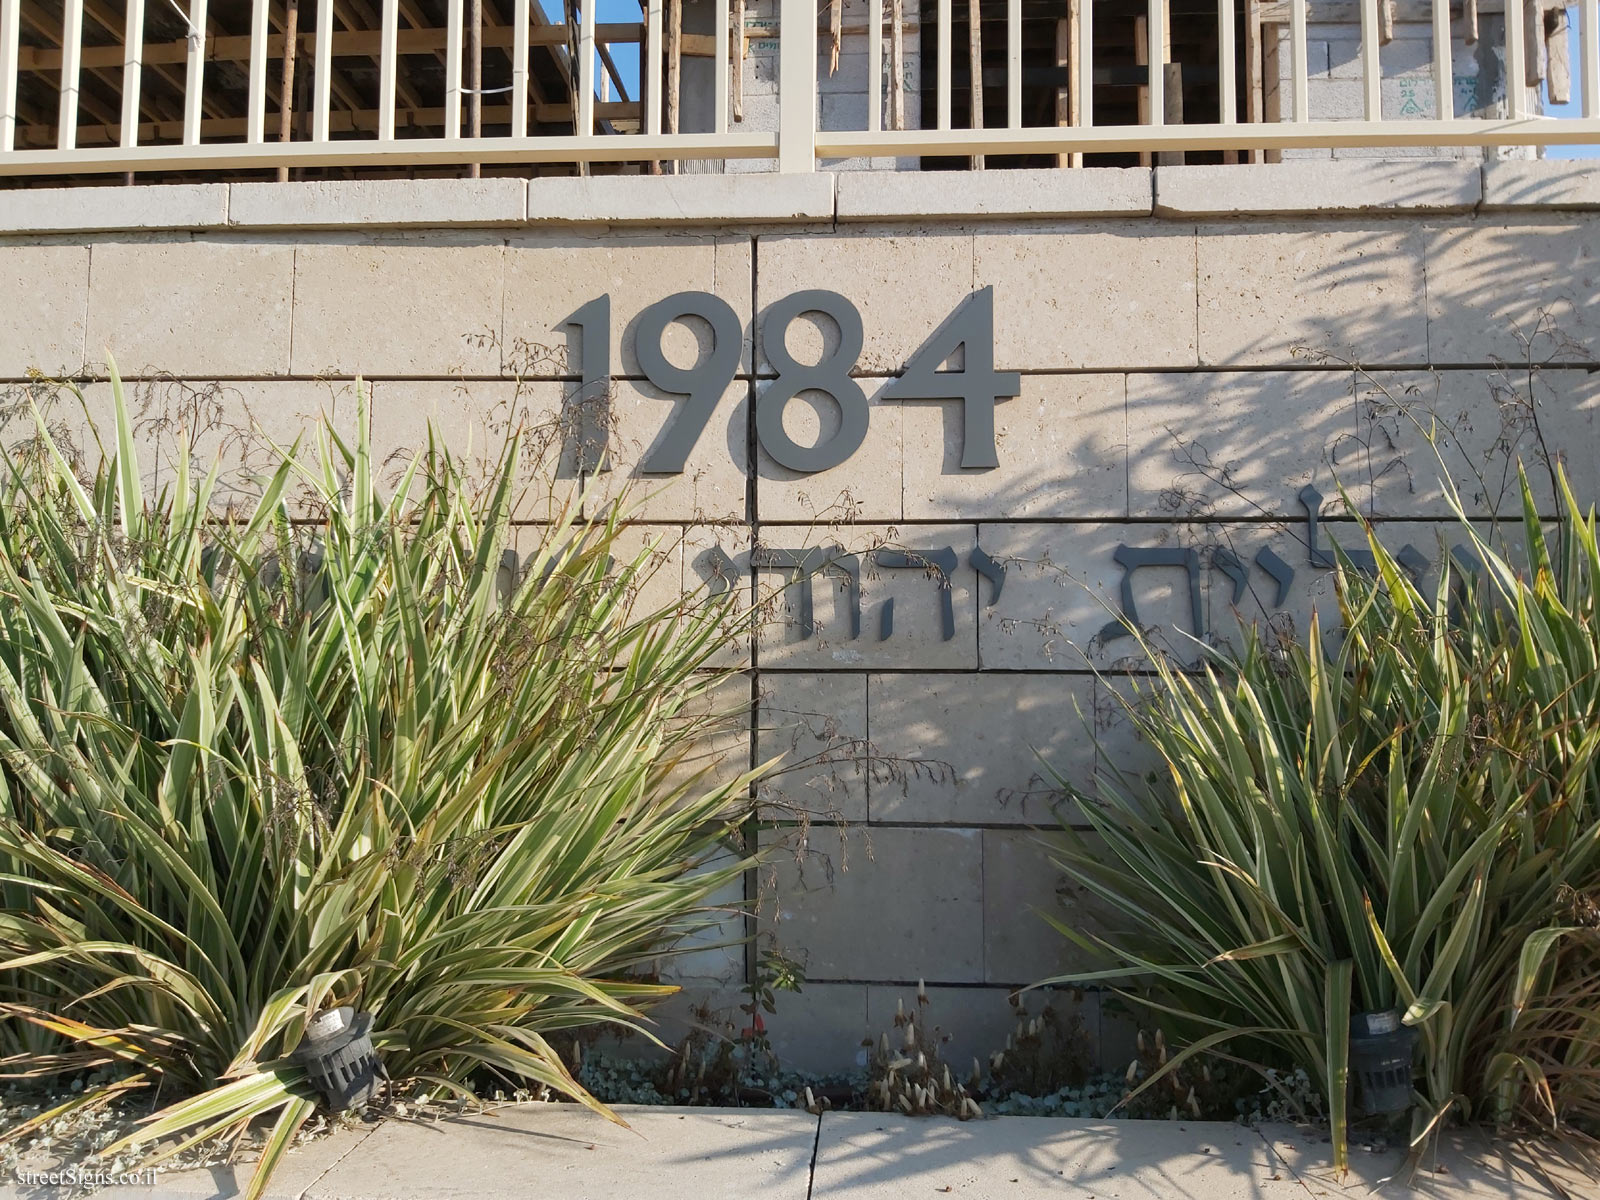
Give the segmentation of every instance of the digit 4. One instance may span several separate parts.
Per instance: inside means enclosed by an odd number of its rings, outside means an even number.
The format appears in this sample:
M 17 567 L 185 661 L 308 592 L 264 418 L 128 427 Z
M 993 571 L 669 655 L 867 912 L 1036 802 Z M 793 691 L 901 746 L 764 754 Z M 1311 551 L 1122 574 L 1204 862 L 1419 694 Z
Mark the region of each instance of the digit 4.
M 998 467 L 994 423 L 995 402 L 1020 396 L 1020 373 L 994 370 L 994 288 L 990 286 L 972 294 L 909 360 L 901 377 L 888 385 L 881 397 L 898 400 L 960 400 L 963 404 L 963 439 L 961 468 L 990 469 Z M 963 370 L 941 372 L 938 368 L 959 348 L 964 348 Z

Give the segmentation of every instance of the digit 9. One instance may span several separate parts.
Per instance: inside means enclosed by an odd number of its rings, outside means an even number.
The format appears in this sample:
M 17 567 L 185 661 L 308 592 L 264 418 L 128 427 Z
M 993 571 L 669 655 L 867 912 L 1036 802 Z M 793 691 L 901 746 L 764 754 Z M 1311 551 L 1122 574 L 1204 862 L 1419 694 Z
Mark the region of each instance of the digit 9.
M 738 370 L 743 342 L 743 326 L 731 306 L 715 295 L 703 292 L 679 292 L 645 308 L 635 322 L 634 353 L 645 379 L 663 392 L 687 398 L 666 428 L 661 438 L 640 464 L 641 471 L 653 474 L 672 474 L 682 472 L 693 449 Z M 691 368 L 680 368 L 668 360 L 662 344 L 668 325 L 696 316 L 710 325 L 711 342 Z

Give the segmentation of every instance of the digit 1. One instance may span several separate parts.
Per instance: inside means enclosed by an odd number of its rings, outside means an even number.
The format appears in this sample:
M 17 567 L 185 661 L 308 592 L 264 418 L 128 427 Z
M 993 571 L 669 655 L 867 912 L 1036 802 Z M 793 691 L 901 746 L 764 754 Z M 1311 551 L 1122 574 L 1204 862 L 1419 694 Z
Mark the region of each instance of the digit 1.
M 1020 373 L 994 370 L 994 295 L 992 285 L 972 294 L 927 341 L 907 364 L 903 375 L 884 390 L 883 398 L 903 400 L 959 400 L 963 402 L 963 440 L 961 468 L 990 469 L 998 467 L 994 425 L 995 402 L 1020 395 Z M 942 372 L 938 369 L 959 347 L 964 347 L 964 365 L 961 371 Z
M 645 377 L 662 391 L 687 397 L 687 401 L 670 422 L 661 438 L 640 463 L 640 472 L 656 474 L 675 474 L 683 472 L 688 458 L 737 371 L 743 343 L 743 327 L 735 311 L 721 298 L 705 292 L 682 292 L 650 305 L 636 318 L 634 354 Z M 667 326 L 690 316 L 699 317 L 711 326 L 712 343 L 691 368 L 680 368 L 667 361 L 661 342 Z
M 573 406 L 576 412 L 577 464 L 579 471 L 590 472 L 610 469 L 605 462 L 609 401 L 612 382 L 609 349 L 611 322 L 609 295 L 603 295 L 582 306 L 560 324 L 569 331 L 567 359 L 569 367 L 576 356 L 580 366 L 580 382 L 573 396 Z M 573 355 L 573 329 L 578 331 L 579 354 Z

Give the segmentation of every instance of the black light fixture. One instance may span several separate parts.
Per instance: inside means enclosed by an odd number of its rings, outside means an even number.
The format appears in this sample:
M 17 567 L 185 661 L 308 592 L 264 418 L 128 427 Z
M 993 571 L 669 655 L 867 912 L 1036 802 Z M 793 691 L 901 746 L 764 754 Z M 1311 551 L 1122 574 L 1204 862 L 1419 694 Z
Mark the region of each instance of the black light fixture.
M 1401 1014 L 1394 1011 L 1357 1013 L 1350 1021 L 1349 1063 L 1351 1071 L 1359 1083 L 1362 1108 L 1369 1114 L 1383 1114 L 1403 1111 L 1411 1106 L 1414 1050 L 1419 1032 L 1413 1027 L 1404 1025 Z
M 329 1108 L 335 1112 L 364 1106 L 375 1098 L 385 1073 L 370 1038 L 372 1015 L 365 1012 L 357 1014 L 350 1006 L 344 1006 L 322 1013 L 308 1025 L 304 1036 L 292 1059 L 306 1069 L 310 1081 L 322 1094 Z

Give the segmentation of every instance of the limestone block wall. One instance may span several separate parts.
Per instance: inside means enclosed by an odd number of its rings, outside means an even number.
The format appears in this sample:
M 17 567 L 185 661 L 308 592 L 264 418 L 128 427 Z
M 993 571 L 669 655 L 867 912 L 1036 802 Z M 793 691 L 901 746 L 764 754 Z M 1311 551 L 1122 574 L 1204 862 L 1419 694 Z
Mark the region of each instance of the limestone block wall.
M 1108 769 L 1149 765 L 1118 705 L 1137 660 L 1105 626 L 1126 607 L 1180 654 L 1192 635 L 1226 641 L 1246 619 L 1297 629 L 1332 600 L 1327 548 L 1359 539 L 1337 489 L 1428 565 L 1448 552 L 1447 471 L 1475 517 L 1488 517 L 1511 496 L 1505 455 L 1562 456 L 1581 494 L 1599 495 L 1600 173 L 1579 164 L 1322 164 L 1116 172 L 987 173 L 921 202 L 866 173 L 807 181 L 777 221 L 763 180 L 508 181 L 456 216 L 449 184 L 290 185 L 281 191 L 133 189 L 115 209 L 68 195 L 29 210 L 0 192 L 1 377 L 13 402 L 33 370 L 86 377 L 91 408 L 106 412 L 106 352 L 135 380 L 146 420 L 187 416 L 200 455 L 234 455 L 233 487 L 249 490 L 248 454 L 223 429 L 243 421 L 285 441 L 320 409 L 353 432 L 355 376 L 371 382 L 373 439 L 384 456 L 417 446 L 430 419 L 465 453 L 489 449 L 510 420 L 558 417 L 578 386 L 562 323 L 589 300 L 610 296 L 614 487 L 633 477 L 683 403 L 644 377 L 635 342 L 640 313 L 673 292 L 709 292 L 737 314 L 743 344 L 682 474 L 648 476 L 635 538 L 656 547 L 656 596 L 732 577 L 751 599 L 776 595 L 753 643 L 726 651 L 744 669 L 728 697 L 753 709 L 749 733 L 712 748 L 732 769 L 784 750 L 798 765 L 763 788 L 772 866 L 747 886 L 761 898 L 756 928 L 804 963 L 808 982 L 768 1023 L 779 1051 L 804 1067 L 844 1067 L 923 979 L 958 1062 L 1004 1042 L 1012 989 L 1083 964 L 1035 910 L 1092 927 L 1095 912 L 1059 883 L 1039 832 L 1074 814 L 1050 770 L 1093 795 Z M 804 475 L 779 464 L 755 430 L 751 407 L 776 386 L 764 322 L 773 304 L 807 288 L 838 292 L 861 313 L 863 343 L 852 373 L 869 409 L 863 444 L 838 466 Z M 885 388 L 944 321 L 992 288 L 994 367 L 1018 374 L 1018 395 L 995 405 L 995 468 L 966 469 L 960 405 L 886 397 Z M 672 967 L 692 1002 L 734 1005 L 748 957 L 711 939 Z M 1090 993 L 1067 998 L 1106 1061 L 1125 1061 L 1132 1033 Z M 785 428 L 801 444 L 833 435 L 839 407 L 815 394 L 791 402 Z M 839 328 L 815 315 L 794 322 L 785 344 L 801 362 L 835 353 Z M 669 326 L 663 348 L 682 367 L 706 351 L 707 329 L 693 321 Z M 806 591 L 773 554 L 836 547 Z M 14 403 L 0 411 L 0 441 L 25 437 Z M 532 527 L 550 512 L 532 498 L 516 514 Z M 578 485 L 569 461 L 553 473 L 557 489 Z M 171 462 L 153 461 L 147 482 L 171 480 Z

